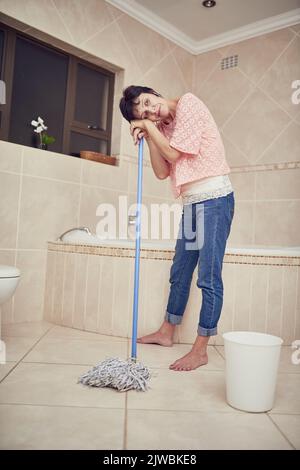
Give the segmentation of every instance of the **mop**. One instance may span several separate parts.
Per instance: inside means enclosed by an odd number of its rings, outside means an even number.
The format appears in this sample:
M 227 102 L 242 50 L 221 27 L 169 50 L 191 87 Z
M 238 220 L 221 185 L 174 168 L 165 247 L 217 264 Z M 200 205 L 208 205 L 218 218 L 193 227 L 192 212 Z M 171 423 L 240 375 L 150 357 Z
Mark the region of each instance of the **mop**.
M 139 276 L 140 254 L 140 229 L 141 211 L 142 187 L 143 151 L 144 138 L 139 139 L 138 162 L 137 200 L 137 208 L 135 230 L 136 237 L 135 250 L 134 296 L 133 303 L 133 318 L 132 331 L 131 354 L 131 358 L 126 360 L 118 358 L 109 358 L 100 363 L 79 378 L 78 383 L 94 387 L 110 387 L 122 392 L 132 389 L 139 391 L 146 391 L 148 387 L 148 382 L 150 378 L 150 373 L 147 367 L 137 361 L 137 333 L 138 311 Z

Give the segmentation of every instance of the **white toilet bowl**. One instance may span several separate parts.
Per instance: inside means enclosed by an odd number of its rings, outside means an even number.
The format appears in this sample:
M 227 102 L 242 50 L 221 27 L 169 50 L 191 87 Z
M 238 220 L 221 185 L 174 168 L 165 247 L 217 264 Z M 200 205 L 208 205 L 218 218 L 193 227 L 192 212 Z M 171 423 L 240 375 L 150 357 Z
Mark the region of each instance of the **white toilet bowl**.
M 12 297 L 15 291 L 20 279 L 21 273 L 19 269 L 13 266 L 4 265 L 0 265 L 0 305 L 7 301 L 11 297 Z

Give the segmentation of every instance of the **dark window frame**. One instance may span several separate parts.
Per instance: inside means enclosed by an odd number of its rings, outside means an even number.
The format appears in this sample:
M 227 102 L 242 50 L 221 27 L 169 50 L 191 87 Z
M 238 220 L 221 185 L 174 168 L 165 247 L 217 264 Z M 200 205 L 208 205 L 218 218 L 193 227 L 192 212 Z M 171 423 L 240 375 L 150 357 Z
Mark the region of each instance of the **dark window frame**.
M 66 93 L 63 137 L 62 154 L 70 155 L 70 141 L 71 131 L 101 140 L 107 141 L 107 152 L 110 156 L 111 150 L 113 107 L 113 101 L 115 81 L 115 77 L 114 73 L 97 65 L 83 59 L 61 49 L 8 26 L 0 22 L 0 27 L 4 32 L 4 42 L 3 51 L 2 70 L 0 70 L 0 79 L 4 80 L 6 87 L 6 105 L 0 105 L 0 140 L 8 141 L 11 110 L 12 92 L 16 39 L 19 37 L 29 40 L 41 47 L 45 47 L 66 56 L 68 60 L 67 89 Z M 106 125 L 106 130 L 98 129 L 96 130 L 88 129 L 86 125 L 73 119 L 75 109 L 76 97 L 76 71 L 79 63 L 102 74 L 107 76 L 109 82 L 108 103 Z

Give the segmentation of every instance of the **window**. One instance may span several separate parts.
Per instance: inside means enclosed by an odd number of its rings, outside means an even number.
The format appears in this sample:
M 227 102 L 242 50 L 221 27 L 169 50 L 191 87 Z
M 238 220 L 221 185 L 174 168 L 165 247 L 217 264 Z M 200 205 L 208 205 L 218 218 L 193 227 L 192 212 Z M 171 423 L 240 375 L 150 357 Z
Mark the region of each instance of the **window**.
M 111 150 L 111 139 L 112 117 L 114 85 L 114 74 L 109 71 L 41 42 L 4 25 L 0 24 L 0 68 L 1 78 L 6 84 L 6 104 L 0 106 L 0 139 L 28 146 L 36 146 L 38 137 L 30 123 L 40 115 L 48 126 L 47 133 L 55 137 L 56 141 L 51 145 L 50 150 L 79 157 L 81 150 L 89 150 L 103 153 L 109 155 Z

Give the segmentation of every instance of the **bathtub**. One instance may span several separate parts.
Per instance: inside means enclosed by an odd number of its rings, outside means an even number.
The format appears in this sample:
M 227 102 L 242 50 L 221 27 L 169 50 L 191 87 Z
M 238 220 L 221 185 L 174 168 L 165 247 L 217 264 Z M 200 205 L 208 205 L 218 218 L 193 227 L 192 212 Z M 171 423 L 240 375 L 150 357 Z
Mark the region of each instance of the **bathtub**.
M 110 336 L 131 337 L 135 246 L 134 240 L 101 240 L 94 235 L 82 234 L 79 238 L 70 233 L 63 241 L 48 241 L 44 313 L 44 319 L 57 324 Z M 210 344 L 223 344 L 222 332 L 237 330 L 263 332 L 280 336 L 287 345 L 300 338 L 300 275 L 300 247 L 255 246 L 251 247 L 227 247 L 224 258 L 222 274 L 224 289 L 224 295 L 222 312 L 218 327 L 218 335 L 211 338 Z M 159 241 L 141 240 L 139 312 L 139 335 L 146 334 L 158 328 L 163 319 L 168 298 L 170 269 L 174 255 L 175 241 Z M 182 323 L 176 330 L 175 342 L 192 344 L 196 334 L 202 297 L 201 291 L 197 286 L 197 268 L 192 281 L 189 299 Z
M 62 243 L 66 244 L 100 246 L 105 246 L 122 248 L 135 248 L 135 240 L 130 238 L 124 239 L 108 239 L 100 238 L 96 235 L 80 231 L 72 232 L 65 235 Z M 226 254 L 256 255 L 257 256 L 286 256 L 288 257 L 293 256 L 300 257 L 300 247 L 290 247 L 268 246 L 257 245 L 250 247 L 226 247 Z M 175 248 L 176 240 L 141 240 L 141 248 L 144 249 L 164 251 L 174 250 Z

